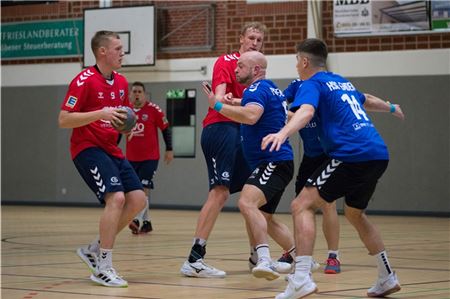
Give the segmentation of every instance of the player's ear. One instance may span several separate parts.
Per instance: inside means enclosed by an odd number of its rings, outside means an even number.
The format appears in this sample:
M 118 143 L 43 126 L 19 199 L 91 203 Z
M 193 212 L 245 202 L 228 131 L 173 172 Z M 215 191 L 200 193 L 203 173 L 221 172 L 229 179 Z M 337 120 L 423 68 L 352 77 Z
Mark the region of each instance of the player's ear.
M 106 51 L 106 48 L 102 46 L 103 47 L 99 47 L 97 51 L 97 53 L 100 57 L 100 55 L 105 55 Z

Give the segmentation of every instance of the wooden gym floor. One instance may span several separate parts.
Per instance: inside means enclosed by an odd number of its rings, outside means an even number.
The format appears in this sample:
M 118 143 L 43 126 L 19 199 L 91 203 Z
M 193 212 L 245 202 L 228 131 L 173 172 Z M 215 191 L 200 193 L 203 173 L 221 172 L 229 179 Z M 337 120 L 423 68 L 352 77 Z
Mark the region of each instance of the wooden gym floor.
M 1 281 L 1 296 L 6 299 L 75 299 L 118 298 L 122 299 L 185 298 L 218 298 L 229 299 L 252 298 L 273 298 L 287 286 L 283 278 L 270 282 L 252 277 L 247 268 L 248 246 L 243 220 L 239 213 L 221 213 L 207 247 L 207 262 L 228 272 L 225 279 L 203 279 L 182 277 L 179 270 L 190 249 L 198 211 L 151 210 L 154 231 L 147 235 L 132 235 L 128 229 L 124 230 L 117 239 L 114 252 L 115 269 L 129 281 L 129 288 L 119 289 L 98 286 L 89 280 L 89 271 L 75 253 L 76 248 L 86 244 L 96 236 L 101 208 L 48 207 L 28 206 L 2 206 Z M 380 229 L 387 248 L 391 264 L 397 272 L 402 288 L 400 292 L 393 294 L 391 298 L 450 298 L 450 223 L 448 218 L 382 216 L 368 216 Z M 342 273 L 337 275 L 325 275 L 322 268 L 313 275 L 320 292 L 307 298 L 341 299 L 365 298 L 367 288 L 371 286 L 376 276 L 375 260 L 368 255 L 353 229 L 344 218 L 340 215 L 341 227 L 340 249 L 342 264 Z M 322 215 L 317 215 L 318 234 L 314 256 L 322 265 L 326 257 L 326 244 L 320 229 Z M 278 257 L 282 251 L 279 247 L 271 243 L 272 258 Z M 279 218 L 291 227 L 291 216 L 283 213 Z

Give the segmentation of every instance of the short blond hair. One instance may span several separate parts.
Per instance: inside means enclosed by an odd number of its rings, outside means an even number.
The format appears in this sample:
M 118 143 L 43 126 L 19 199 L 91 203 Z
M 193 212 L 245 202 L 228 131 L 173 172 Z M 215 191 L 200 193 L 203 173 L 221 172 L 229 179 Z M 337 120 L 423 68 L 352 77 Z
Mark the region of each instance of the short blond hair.
M 253 22 L 245 23 L 241 30 L 241 35 L 244 37 L 248 29 L 254 29 L 259 31 L 265 35 L 266 35 L 267 29 L 266 25 L 260 22 L 255 22 L 257 21 Z
M 97 31 L 91 40 L 91 48 L 94 55 L 95 57 L 97 51 L 100 47 L 104 47 L 107 46 L 112 38 L 119 39 L 120 39 L 120 37 L 118 33 L 112 31 L 100 30 L 102 31 Z

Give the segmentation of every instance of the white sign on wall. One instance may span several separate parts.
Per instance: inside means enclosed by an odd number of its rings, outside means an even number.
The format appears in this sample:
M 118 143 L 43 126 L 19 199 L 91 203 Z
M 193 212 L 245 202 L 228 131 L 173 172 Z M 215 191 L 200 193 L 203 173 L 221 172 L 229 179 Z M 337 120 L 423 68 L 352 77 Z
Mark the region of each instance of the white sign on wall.
M 91 49 L 91 39 L 97 31 L 103 30 L 114 31 L 119 34 L 122 42 L 125 54 L 122 62 L 122 66 L 150 66 L 155 65 L 155 11 L 154 6 L 137 6 L 133 7 L 119 7 L 92 9 L 86 9 L 84 12 L 84 67 L 95 64 L 95 59 Z

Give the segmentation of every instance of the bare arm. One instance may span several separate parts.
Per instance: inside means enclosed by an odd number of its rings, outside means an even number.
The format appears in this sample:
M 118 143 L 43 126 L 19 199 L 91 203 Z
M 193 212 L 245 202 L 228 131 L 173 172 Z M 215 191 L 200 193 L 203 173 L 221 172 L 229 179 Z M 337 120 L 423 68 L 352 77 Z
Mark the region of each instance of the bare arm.
M 208 98 L 209 104 L 213 110 L 217 102 L 221 104 L 220 112 L 221 114 L 235 121 L 240 123 L 252 125 L 256 123 L 264 112 L 263 108 L 258 105 L 254 105 L 250 104 L 243 107 L 241 106 L 234 106 L 230 104 L 223 104 L 221 100 L 224 96 L 220 97 L 218 95 L 213 93 L 209 87 L 207 82 L 203 82 L 202 86 L 204 91 Z M 218 90 L 218 88 L 215 89 Z
M 380 112 L 390 112 L 395 116 L 401 119 L 402 120 L 404 120 L 404 115 L 400 105 L 396 104 L 391 104 L 390 102 L 386 102 L 379 98 L 370 94 L 365 93 L 366 100 L 364 103 L 364 107 L 367 111 Z M 395 111 L 391 112 L 391 110 L 392 109 Z
M 277 150 L 278 151 L 283 143 L 287 140 L 286 139 L 294 133 L 305 127 L 308 123 L 313 117 L 315 112 L 314 106 L 307 104 L 303 104 L 294 114 L 288 123 L 277 133 L 268 135 L 263 138 L 261 146 L 262 150 L 264 150 L 271 144 L 269 151 Z
M 264 110 L 261 106 L 253 104 L 249 104 L 245 106 L 234 106 L 225 104 L 220 111 L 221 114 L 237 122 L 245 124 L 252 125 L 256 123 L 260 118 L 264 111 Z M 211 108 L 215 107 L 213 105 Z

